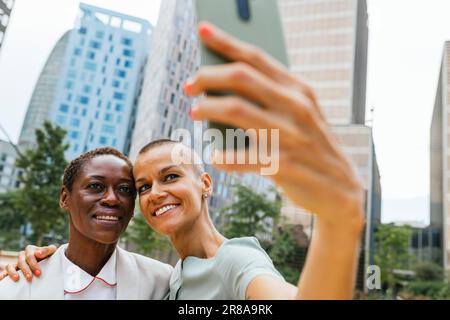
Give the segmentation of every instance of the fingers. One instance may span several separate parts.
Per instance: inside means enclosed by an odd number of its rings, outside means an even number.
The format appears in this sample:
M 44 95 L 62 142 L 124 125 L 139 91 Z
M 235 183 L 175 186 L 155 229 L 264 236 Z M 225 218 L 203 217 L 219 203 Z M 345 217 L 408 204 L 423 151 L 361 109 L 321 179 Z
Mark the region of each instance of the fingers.
M 280 115 L 270 113 L 251 103 L 244 99 L 234 96 L 229 96 L 225 97 L 204 97 L 200 99 L 198 105 L 192 108 L 190 113 L 193 120 L 208 120 L 228 124 L 237 128 L 241 128 L 245 130 L 250 129 L 266 129 L 279 130 L 279 135 L 283 137 L 283 142 L 288 143 L 294 141 L 298 143 L 304 135 L 301 129 L 292 124 L 288 119 Z
M 23 251 L 19 252 L 18 267 L 23 273 L 24 274 L 27 281 L 31 281 L 32 279 L 32 271 L 29 266 L 26 260 L 26 253 Z
M 205 22 L 201 22 L 199 25 L 199 35 L 204 44 L 210 49 L 221 55 L 226 59 L 232 61 L 242 61 L 252 66 L 269 77 L 271 77 L 281 83 L 292 85 L 292 84 L 296 83 L 296 79 L 291 75 L 286 67 L 277 60 L 272 57 L 259 48 L 255 46 L 240 40 L 230 35 L 209 23 Z
M 18 272 L 16 270 L 17 265 L 8 264 L 6 267 L 6 271 L 12 280 L 15 282 L 19 281 L 20 277 Z
M 262 106 L 269 108 L 276 104 L 283 104 L 283 98 L 279 92 L 283 93 L 283 88 L 267 77 L 253 68 L 242 62 L 213 66 L 207 66 L 200 68 L 196 75 L 187 82 L 184 89 L 187 96 L 197 96 L 206 92 L 229 92 L 231 91 L 247 98 Z

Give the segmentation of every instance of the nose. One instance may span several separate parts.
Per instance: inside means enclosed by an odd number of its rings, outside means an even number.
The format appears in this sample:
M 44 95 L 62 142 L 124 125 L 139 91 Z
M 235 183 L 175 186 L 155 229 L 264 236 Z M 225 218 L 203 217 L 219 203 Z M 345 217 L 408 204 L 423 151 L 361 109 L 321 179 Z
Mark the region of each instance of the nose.
M 167 196 L 167 192 L 160 186 L 156 183 L 154 183 L 151 188 L 150 193 L 149 200 L 154 203 L 158 203 L 159 202 Z
M 100 202 L 101 205 L 111 206 L 109 207 L 117 206 L 120 202 L 119 198 L 118 198 L 114 189 L 115 188 L 109 187 Z

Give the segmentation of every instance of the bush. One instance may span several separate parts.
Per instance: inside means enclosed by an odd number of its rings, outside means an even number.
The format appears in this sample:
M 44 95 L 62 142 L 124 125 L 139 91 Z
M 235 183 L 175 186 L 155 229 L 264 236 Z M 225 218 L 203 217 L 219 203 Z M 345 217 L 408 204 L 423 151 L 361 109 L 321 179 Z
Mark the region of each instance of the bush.
M 439 265 L 435 263 L 431 262 L 423 262 L 416 264 L 413 269 L 414 270 L 416 274 L 415 279 L 418 281 L 423 281 L 427 282 L 432 281 L 442 281 L 443 279 L 444 271 L 443 273 L 443 268 Z
M 412 294 L 414 296 L 423 296 L 430 299 L 446 299 L 450 297 L 450 286 L 445 283 L 434 281 L 416 281 L 410 283 L 405 289 L 406 293 Z

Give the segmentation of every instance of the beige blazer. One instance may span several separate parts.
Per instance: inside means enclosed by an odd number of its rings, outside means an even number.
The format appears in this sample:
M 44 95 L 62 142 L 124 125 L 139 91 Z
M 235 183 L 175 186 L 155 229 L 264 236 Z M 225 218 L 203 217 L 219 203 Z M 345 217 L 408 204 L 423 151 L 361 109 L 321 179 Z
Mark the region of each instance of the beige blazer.
M 147 257 L 132 253 L 117 247 L 117 300 L 159 300 L 164 298 L 167 294 L 169 290 L 169 281 L 173 268 L 169 265 Z M 67 245 L 63 245 L 48 259 L 44 260 L 39 263 L 43 274 L 38 278 L 34 276 L 31 283 L 26 280 L 21 271 L 19 271 L 21 278 L 17 283 L 13 281 L 8 277 L 0 282 L 0 300 L 64 300 L 64 280 L 61 260 Z

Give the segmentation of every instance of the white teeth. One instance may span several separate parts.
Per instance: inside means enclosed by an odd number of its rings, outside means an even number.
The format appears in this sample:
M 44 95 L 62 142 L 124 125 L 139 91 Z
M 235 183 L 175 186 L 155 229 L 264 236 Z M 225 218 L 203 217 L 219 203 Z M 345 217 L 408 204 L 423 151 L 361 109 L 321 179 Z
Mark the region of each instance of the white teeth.
M 116 221 L 120 220 L 119 219 L 118 217 L 114 216 L 97 216 L 96 219 L 101 220 Z
M 159 209 L 155 212 L 155 215 L 158 216 L 173 208 L 177 207 L 179 205 L 168 205 L 166 206 L 165 206 Z

